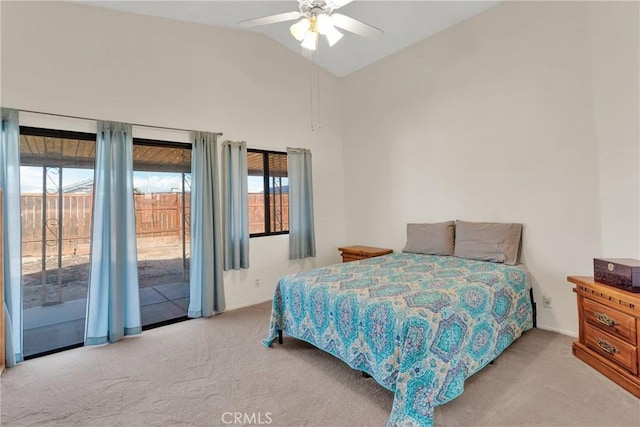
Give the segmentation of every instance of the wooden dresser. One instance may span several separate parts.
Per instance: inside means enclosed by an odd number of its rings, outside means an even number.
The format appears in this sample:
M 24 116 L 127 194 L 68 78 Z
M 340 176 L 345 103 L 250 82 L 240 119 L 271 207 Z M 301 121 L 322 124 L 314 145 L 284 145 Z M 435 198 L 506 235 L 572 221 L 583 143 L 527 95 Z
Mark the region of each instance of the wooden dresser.
M 365 246 L 350 246 L 346 247 L 342 247 L 338 249 L 341 253 L 342 258 L 343 262 L 347 262 L 360 260 L 384 255 L 392 253 L 394 251 L 391 249 L 381 248 Z
M 569 276 L 567 280 L 576 285 L 574 291 L 577 295 L 577 301 L 579 320 L 579 340 L 573 343 L 573 354 L 580 359 L 640 399 L 640 381 L 638 361 L 640 357 L 640 293 L 633 293 L 596 282 L 590 277 Z

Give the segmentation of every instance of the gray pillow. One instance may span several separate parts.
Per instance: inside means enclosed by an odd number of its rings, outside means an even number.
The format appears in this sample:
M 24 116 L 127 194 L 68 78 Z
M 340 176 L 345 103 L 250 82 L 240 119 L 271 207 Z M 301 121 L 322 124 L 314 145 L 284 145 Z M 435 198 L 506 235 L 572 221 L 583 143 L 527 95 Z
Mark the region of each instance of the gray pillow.
M 454 250 L 454 243 L 455 221 L 449 221 L 441 223 L 407 224 L 407 241 L 405 246 L 403 252 L 424 254 L 429 255 L 440 255 L 449 256 L 453 254 Z
M 511 265 L 515 265 L 517 261 L 519 248 L 522 232 L 522 224 L 508 223 L 490 223 L 457 221 L 456 224 L 455 248 L 454 255 L 461 258 L 495 262 Z

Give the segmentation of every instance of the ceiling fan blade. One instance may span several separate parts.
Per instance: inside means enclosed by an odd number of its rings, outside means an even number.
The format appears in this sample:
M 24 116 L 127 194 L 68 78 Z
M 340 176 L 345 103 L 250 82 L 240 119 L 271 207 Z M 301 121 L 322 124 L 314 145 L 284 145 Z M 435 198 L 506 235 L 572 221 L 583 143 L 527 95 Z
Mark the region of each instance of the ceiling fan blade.
M 333 13 L 331 16 L 333 25 L 349 32 L 372 39 L 376 39 L 384 34 L 382 30 L 367 24 L 345 15 L 338 13 Z
M 242 28 L 246 28 L 259 26 L 276 23 L 294 20 L 299 18 L 303 15 L 299 12 L 295 11 L 293 12 L 288 12 L 269 16 L 247 20 L 242 21 L 238 23 L 238 26 Z
M 354 1 L 355 0 L 327 0 L 327 4 L 333 8 L 334 10 L 345 6 L 350 3 Z

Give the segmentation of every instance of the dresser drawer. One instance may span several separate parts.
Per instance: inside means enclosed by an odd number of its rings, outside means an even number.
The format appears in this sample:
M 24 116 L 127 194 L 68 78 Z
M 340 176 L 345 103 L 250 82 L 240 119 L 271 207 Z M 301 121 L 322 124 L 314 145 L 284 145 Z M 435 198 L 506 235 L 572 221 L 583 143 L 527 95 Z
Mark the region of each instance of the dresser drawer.
M 604 332 L 599 329 L 586 324 L 584 337 L 586 346 L 633 373 L 636 376 L 638 372 L 637 357 L 637 351 L 636 347 L 627 343 Z
M 625 340 L 632 344 L 637 344 L 636 323 L 636 319 L 632 316 L 620 312 L 591 300 L 585 298 L 583 306 L 583 312 L 586 322 L 607 332 L 618 338 Z

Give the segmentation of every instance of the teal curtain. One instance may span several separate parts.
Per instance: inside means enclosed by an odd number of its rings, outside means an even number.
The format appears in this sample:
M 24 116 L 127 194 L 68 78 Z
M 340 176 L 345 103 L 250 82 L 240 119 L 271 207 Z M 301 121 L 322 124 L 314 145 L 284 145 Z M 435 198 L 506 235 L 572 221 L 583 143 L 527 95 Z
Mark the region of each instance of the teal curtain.
M 222 168 L 223 200 L 222 205 L 223 209 L 224 263 L 224 270 L 249 269 L 249 231 L 248 208 L 248 189 L 247 178 L 248 174 L 247 159 L 247 149 L 245 141 L 238 142 L 227 141 L 223 142 Z
M 94 179 L 94 199 L 91 248 L 90 272 L 85 333 L 85 345 L 97 345 L 120 340 L 126 335 L 141 334 L 141 317 L 140 312 L 133 184 L 133 151 L 132 128 L 130 124 L 98 121 L 96 147 L 96 159 Z
M 289 193 L 289 233 L 290 259 L 300 259 L 316 256 L 314 222 L 313 199 L 312 170 L 312 157 L 309 149 L 287 148 L 287 158 Z
M 3 191 L 3 205 L 4 211 L 3 224 L 4 256 L 2 260 L 4 269 L 4 302 L 3 313 L 5 320 L 6 366 L 10 367 L 23 360 L 22 347 L 22 331 L 21 248 L 21 209 L 20 186 L 20 145 L 18 111 L 13 109 L 1 108 L 0 162 L 0 187 Z
M 190 302 L 188 312 L 188 317 L 208 317 L 215 313 L 224 312 L 225 306 L 222 260 L 222 254 L 218 173 L 217 134 L 204 132 L 193 132 L 192 162 L 191 219 L 191 254 L 190 277 Z

